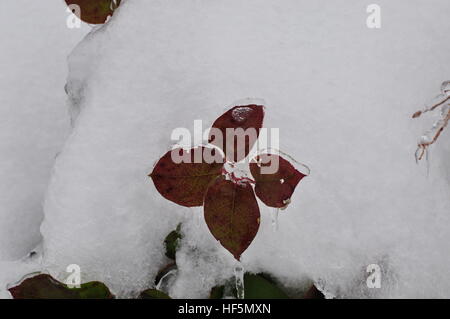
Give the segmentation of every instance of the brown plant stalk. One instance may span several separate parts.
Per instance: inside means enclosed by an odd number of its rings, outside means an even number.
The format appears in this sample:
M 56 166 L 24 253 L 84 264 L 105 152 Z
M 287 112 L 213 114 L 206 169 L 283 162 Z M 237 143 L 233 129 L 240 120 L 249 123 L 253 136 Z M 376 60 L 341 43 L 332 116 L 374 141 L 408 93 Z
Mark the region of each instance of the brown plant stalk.
M 438 126 L 432 139 L 428 141 L 421 142 L 418 144 L 418 148 L 416 152 L 416 159 L 419 160 L 423 159 L 428 147 L 436 142 L 443 131 L 448 124 L 450 120 L 450 108 L 448 108 L 447 113 L 443 114 L 443 118 L 436 123 Z M 446 102 L 450 100 L 450 95 L 448 98 L 428 108 L 423 111 L 419 111 L 413 114 L 412 118 L 418 118 L 424 113 L 435 110 L 438 107 L 442 105 Z

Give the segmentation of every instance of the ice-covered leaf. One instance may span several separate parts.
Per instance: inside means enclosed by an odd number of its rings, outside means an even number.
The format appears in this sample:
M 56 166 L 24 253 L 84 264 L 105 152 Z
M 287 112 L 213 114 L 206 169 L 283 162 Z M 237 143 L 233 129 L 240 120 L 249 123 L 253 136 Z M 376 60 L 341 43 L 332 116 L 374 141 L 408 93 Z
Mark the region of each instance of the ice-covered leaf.
M 209 137 L 209 142 L 218 147 L 222 148 L 228 160 L 238 162 L 246 157 L 255 143 L 259 135 L 260 130 L 263 124 L 264 114 L 264 107 L 261 105 L 253 105 L 236 106 L 231 109 L 218 118 L 213 124 Z M 216 130 L 220 131 L 223 137 L 218 139 Z
M 139 299 L 170 299 L 172 298 L 163 292 L 156 289 L 149 289 L 144 291 L 140 294 Z
M 120 4 L 121 0 L 65 0 L 68 6 L 75 5 L 79 6 L 79 12 L 73 8 L 72 10 L 81 20 L 87 23 L 94 24 L 104 24 L 107 18 L 113 14 L 115 8 Z
M 273 154 L 263 154 L 256 157 L 250 164 L 250 170 L 255 181 L 255 191 L 258 198 L 268 206 L 278 208 L 282 208 L 287 206 L 294 191 L 297 185 L 305 175 L 297 170 L 293 165 L 279 155 Z M 264 167 L 266 170 L 275 163 L 278 163 L 273 172 L 269 173 L 265 172 Z
M 204 196 L 208 186 L 217 176 L 221 175 L 222 171 L 223 163 L 207 163 L 202 155 L 205 150 L 211 150 L 215 155 L 219 155 L 215 149 L 208 149 L 204 147 L 198 147 L 190 150 L 185 150 L 180 148 L 168 152 L 159 160 L 150 176 L 160 194 L 167 199 L 183 206 L 190 207 L 199 206 L 203 205 Z M 172 158 L 172 151 L 181 157 L 189 159 L 190 163 L 186 162 L 176 163 Z M 196 158 L 198 162 L 195 163 Z
M 260 218 L 260 211 L 251 185 L 247 182 L 237 183 L 219 177 L 215 181 L 208 189 L 205 199 L 204 210 L 205 220 L 212 234 L 221 244 L 225 248 L 238 260 L 243 252 L 247 249 L 256 235 L 259 228 Z
M 99 282 L 91 282 L 82 284 L 80 288 L 69 288 L 65 285 L 54 279 L 49 275 L 45 274 L 41 274 L 34 277 L 26 279 L 19 285 L 11 288 L 9 290 L 14 299 L 110 299 L 115 298 L 104 284 Z

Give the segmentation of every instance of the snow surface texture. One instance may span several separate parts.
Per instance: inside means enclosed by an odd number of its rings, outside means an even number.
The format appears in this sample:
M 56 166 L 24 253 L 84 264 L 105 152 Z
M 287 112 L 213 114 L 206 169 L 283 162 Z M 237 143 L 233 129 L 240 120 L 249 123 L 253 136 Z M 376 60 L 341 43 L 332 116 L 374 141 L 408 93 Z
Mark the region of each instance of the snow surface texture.
M 209 288 L 233 276 L 234 259 L 211 236 L 203 220 L 201 208 L 189 209 L 172 204 L 159 195 L 147 175 L 159 158 L 169 149 L 172 129 L 179 127 L 192 128 L 194 119 L 202 119 L 206 128 L 231 105 L 246 98 L 264 99 L 267 105 L 265 126 L 280 128 L 282 150 L 310 167 L 313 173 L 301 182 L 287 210 L 280 213 L 278 232 L 272 230 L 270 209 L 260 204 L 262 216 L 260 231 L 242 259 L 246 271 L 271 273 L 288 289 L 303 286 L 306 278 L 316 282 L 332 297 L 450 297 L 448 242 L 450 238 L 449 164 L 448 132 L 444 132 L 440 142 L 433 147 L 429 173 L 414 161 L 416 141 L 429 123 L 410 119 L 411 114 L 436 93 L 441 82 L 449 78 L 448 1 L 402 0 L 377 2 L 382 8 L 382 29 L 375 30 L 366 28 L 366 3 L 357 0 L 317 1 L 287 0 L 189 0 L 170 1 L 127 0 L 108 24 L 91 32 L 70 56 L 68 85 L 73 129 L 56 162 L 45 202 L 45 219 L 42 225 L 45 269 L 59 279 L 65 279 L 67 265 L 75 263 L 81 266 L 83 281 L 101 280 L 121 297 L 133 296 L 151 284 L 158 270 L 168 262 L 163 255 L 163 238 L 181 221 L 184 237 L 177 256 L 178 276 L 169 293 L 174 297 L 208 297 Z M 382 267 L 381 289 L 369 289 L 366 285 L 366 266 L 375 263 Z
M 1 0 L 0 6 L 0 169 L 0 261 L 13 260 L 24 256 L 41 241 L 39 229 L 43 216 L 42 203 L 55 156 L 62 145 L 70 127 L 64 90 L 64 84 L 67 73 L 67 56 L 76 44 L 90 28 L 86 25 L 78 29 L 68 29 L 66 25 L 67 13 L 63 0 L 42 1 L 22 0 Z

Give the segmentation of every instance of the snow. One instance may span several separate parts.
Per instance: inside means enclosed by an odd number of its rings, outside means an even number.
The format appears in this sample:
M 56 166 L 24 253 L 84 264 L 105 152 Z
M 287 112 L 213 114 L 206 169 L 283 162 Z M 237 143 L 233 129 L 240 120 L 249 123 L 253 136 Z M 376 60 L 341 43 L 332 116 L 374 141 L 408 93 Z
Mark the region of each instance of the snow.
M 67 265 L 75 263 L 81 267 L 83 281 L 101 280 L 121 297 L 129 297 L 150 286 L 158 270 L 169 262 L 163 254 L 163 238 L 181 222 L 184 236 L 177 256 L 178 276 L 169 291 L 173 297 L 207 297 L 210 288 L 232 277 L 235 266 L 234 258 L 213 239 L 204 222 L 201 208 L 187 209 L 169 202 L 159 195 L 147 176 L 158 159 L 170 149 L 171 130 L 180 127 L 192 129 L 194 120 L 201 119 L 209 125 L 224 112 L 224 107 L 247 98 L 265 99 L 265 127 L 280 128 L 280 149 L 311 168 L 311 174 L 301 181 L 288 208 L 278 214 L 278 231 L 272 227 L 272 209 L 261 204 L 261 227 L 256 239 L 241 258 L 245 271 L 271 273 L 289 290 L 305 284 L 305 278 L 315 281 L 330 297 L 450 297 L 449 268 L 448 242 L 450 238 L 449 157 L 448 132 L 444 132 L 440 142 L 433 147 L 429 173 L 414 161 L 416 140 L 428 125 L 411 118 L 411 114 L 435 93 L 441 82 L 449 77 L 447 30 L 450 26 L 447 16 L 449 4 L 447 0 L 437 0 L 432 3 L 416 0 L 379 1 L 383 20 L 381 29 L 367 29 L 366 4 L 356 0 L 317 1 L 295 0 L 182 0 L 127 0 L 106 25 L 93 30 L 70 55 L 67 85 L 73 128 L 56 160 L 45 200 L 45 217 L 41 230 L 44 240 L 43 268 L 61 281 L 65 278 Z M 382 269 L 381 289 L 371 289 L 366 286 L 366 266 L 377 263 Z M 46 75 L 45 80 L 54 81 L 51 96 L 56 99 L 54 87 L 62 87 L 64 80 Z M 44 123 L 56 124 L 52 120 L 36 124 L 47 134 L 52 131 Z M 21 118 L 7 133 L 20 126 L 32 128 Z M 62 138 L 55 142 L 49 137 L 45 142 L 56 150 Z M 48 172 L 51 160 L 42 165 Z M 39 200 L 38 190 L 29 191 Z
M 67 14 L 64 2 L 60 0 L 46 1 L 14 0 L 2 0 L 0 4 L 0 122 L 0 205 L 0 260 L 12 260 L 25 256 L 41 239 L 39 227 L 43 217 L 42 204 L 54 159 L 63 143 L 69 127 L 64 86 L 67 69 L 66 56 L 90 27 L 86 26 L 79 29 L 68 29 L 66 25 Z

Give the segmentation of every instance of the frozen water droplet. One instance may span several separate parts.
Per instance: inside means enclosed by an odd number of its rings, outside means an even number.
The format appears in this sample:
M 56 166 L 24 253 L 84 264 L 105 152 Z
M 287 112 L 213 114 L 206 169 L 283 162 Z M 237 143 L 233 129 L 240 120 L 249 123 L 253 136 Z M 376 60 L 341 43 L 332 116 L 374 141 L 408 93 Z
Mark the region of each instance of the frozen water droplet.
M 271 213 L 271 216 L 272 228 L 274 232 L 278 231 L 278 222 L 279 212 L 279 208 L 274 208 Z
M 244 285 L 244 269 L 241 263 L 239 262 L 236 266 L 234 270 L 235 279 L 236 289 L 236 295 L 237 299 L 244 299 L 245 288 Z
M 247 119 L 250 113 L 253 111 L 252 108 L 244 106 L 240 107 L 235 108 L 232 112 L 232 118 L 238 122 L 241 122 Z
M 284 206 L 281 208 L 279 209 L 284 210 L 289 206 L 290 202 L 291 204 L 291 199 L 290 198 L 283 200 L 283 202 Z

